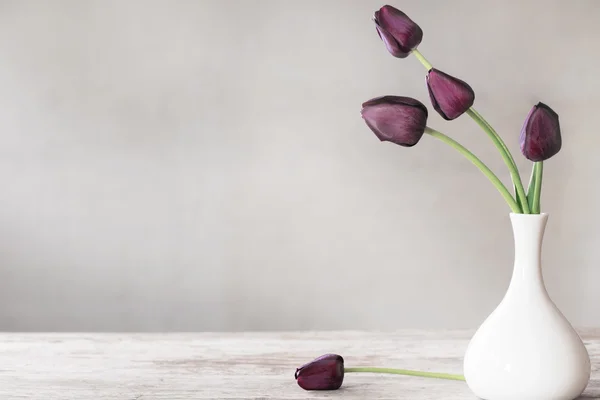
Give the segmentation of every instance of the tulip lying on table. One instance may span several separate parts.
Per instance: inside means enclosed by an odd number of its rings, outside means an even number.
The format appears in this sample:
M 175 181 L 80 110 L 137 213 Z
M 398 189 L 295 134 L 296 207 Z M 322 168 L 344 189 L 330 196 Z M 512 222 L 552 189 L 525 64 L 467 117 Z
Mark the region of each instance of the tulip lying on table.
M 306 390 L 336 390 L 340 388 L 343 382 L 345 373 L 359 372 L 404 375 L 463 381 L 465 380 L 464 376 L 451 374 L 427 372 L 387 368 L 366 367 L 346 368 L 342 356 L 335 354 L 325 354 L 302 366 L 296 369 L 295 377 L 299 386 Z

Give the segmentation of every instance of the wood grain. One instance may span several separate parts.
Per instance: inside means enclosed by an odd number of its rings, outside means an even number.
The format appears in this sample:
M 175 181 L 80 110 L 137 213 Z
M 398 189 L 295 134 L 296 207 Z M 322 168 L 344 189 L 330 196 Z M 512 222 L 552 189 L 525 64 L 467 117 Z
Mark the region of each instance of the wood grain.
M 464 382 L 398 376 L 365 374 L 347 374 L 341 390 L 333 392 L 307 392 L 298 387 L 293 377 L 295 368 L 321 354 L 331 352 L 343 355 L 347 366 L 378 366 L 417 369 L 461 374 L 463 355 L 472 332 L 442 331 L 404 331 L 390 333 L 360 332 L 248 333 L 144 334 L 0 334 L 0 399 L 80 400 L 227 399 L 233 400 L 286 399 L 342 399 L 347 400 L 420 399 L 474 399 Z M 582 399 L 600 399 L 600 330 L 583 330 L 582 334 L 594 363 L 591 382 Z

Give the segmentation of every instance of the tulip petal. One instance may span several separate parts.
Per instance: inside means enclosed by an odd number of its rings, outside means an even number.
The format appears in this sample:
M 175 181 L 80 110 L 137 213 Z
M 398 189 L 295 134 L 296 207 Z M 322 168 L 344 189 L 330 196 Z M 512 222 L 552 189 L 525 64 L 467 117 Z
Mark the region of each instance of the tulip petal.
M 423 35 L 422 29 L 403 12 L 389 5 L 385 5 L 374 13 L 374 20 L 377 26 L 380 37 L 384 42 L 389 52 L 396 57 L 404 58 L 421 43 Z
M 403 51 L 401 47 L 394 37 L 390 33 L 386 31 L 382 28 L 376 24 L 376 29 L 381 39 L 384 43 L 389 53 L 398 58 L 405 58 L 411 53 Z
M 418 100 L 406 97 L 394 96 L 382 96 L 363 103 L 361 114 L 367 125 L 378 138 L 382 141 L 389 141 L 404 147 L 411 147 L 417 144 L 424 133 L 426 125 L 428 114 L 427 108 Z
M 344 374 L 344 360 L 340 355 L 334 354 L 327 354 L 317 358 L 301 367 L 296 370 L 295 377 L 299 386 L 306 390 L 336 390 L 340 388 L 343 382 Z
M 474 91 L 466 82 L 433 68 L 428 72 L 427 79 L 427 85 L 431 101 L 434 108 L 444 119 L 449 120 L 455 119 L 464 113 L 473 105 L 475 97 Z
M 540 102 L 531 109 L 526 119 L 520 134 L 520 145 L 523 155 L 528 159 L 532 161 L 543 161 L 550 158 L 559 152 L 562 146 L 562 139 L 558 114 L 547 105 Z

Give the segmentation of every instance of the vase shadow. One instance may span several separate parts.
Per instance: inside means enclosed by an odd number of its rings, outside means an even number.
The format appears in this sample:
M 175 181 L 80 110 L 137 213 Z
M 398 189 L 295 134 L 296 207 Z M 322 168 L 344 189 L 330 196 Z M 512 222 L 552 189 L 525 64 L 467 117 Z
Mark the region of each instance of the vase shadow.
M 575 400 L 581 400 L 600 399 L 600 381 L 595 379 L 591 379 L 588 385 L 588 389 L 580 396 Z

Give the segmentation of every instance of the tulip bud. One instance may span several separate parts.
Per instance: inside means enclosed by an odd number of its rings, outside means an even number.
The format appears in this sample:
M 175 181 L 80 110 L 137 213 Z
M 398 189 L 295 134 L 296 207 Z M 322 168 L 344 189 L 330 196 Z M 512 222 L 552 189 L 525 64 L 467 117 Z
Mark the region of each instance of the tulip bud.
M 465 82 L 433 68 L 428 72 L 427 79 L 427 84 L 430 97 L 434 109 L 446 120 L 452 120 L 458 117 L 468 110 L 473 105 L 475 97 L 473 89 Z
M 415 99 L 406 97 L 392 96 L 384 96 L 369 100 L 362 105 L 361 114 L 367 125 L 381 141 L 389 141 L 405 147 L 412 147 L 420 140 L 425 131 L 428 114 L 427 108 L 422 103 Z
M 295 375 L 298 385 L 306 390 L 336 390 L 340 388 L 342 384 L 344 376 L 344 359 L 339 355 L 331 354 L 321 356 L 297 369 Z
M 389 5 L 385 5 L 375 12 L 373 19 L 376 25 L 377 32 L 388 50 L 394 56 L 400 58 L 404 58 L 408 56 L 413 49 L 417 48 L 423 38 L 423 33 L 420 27 L 401 11 Z
M 527 117 L 521 131 L 520 140 L 521 151 L 526 158 L 532 161 L 542 161 L 548 159 L 556 154 L 560 151 L 562 145 L 562 141 L 558 114 L 545 104 L 540 102 L 532 108 Z

